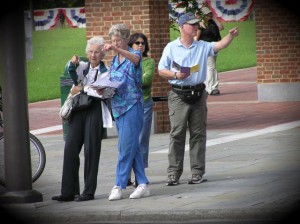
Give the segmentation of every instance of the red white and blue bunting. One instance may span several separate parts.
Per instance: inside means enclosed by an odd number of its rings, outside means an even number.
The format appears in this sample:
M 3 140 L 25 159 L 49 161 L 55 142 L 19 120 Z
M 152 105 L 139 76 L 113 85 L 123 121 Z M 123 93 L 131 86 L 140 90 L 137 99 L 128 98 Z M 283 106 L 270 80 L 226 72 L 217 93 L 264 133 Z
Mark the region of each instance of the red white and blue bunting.
M 244 21 L 249 17 L 253 8 L 254 2 L 256 0 L 196 0 L 197 4 L 200 9 L 203 5 L 207 5 L 218 19 L 223 22 Z M 176 19 L 185 12 L 185 8 L 181 7 L 181 2 L 177 3 L 172 3 L 174 2 L 169 1 L 169 14 L 170 18 Z M 189 4 L 189 8 L 193 5 Z
M 254 2 L 254 0 L 206 0 L 207 3 L 213 13 L 220 21 L 225 22 L 240 21 L 244 21 L 247 19 L 251 12 L 253 8 Z
M 61 9 L 58 9 L 57 8 L 53 9 L 39 10 L 34 10 L 34 20 L 35 30 L 48 30 L 53 29 L 59 20 Z
M 70 26 L 70 27 L 77 28 L 85 28 L 86 26 L 85 9 L 86 8 L 64 8 L 66 9 L 62 9 L 62 11 L 67 21 Z
M 61 15 L 65 15 L 64 16 L 70 27 L 75 28 L 86 28 L 85 8 L 56 8 L 54 9 L 34 10 L 34 20 L 35 30 L 50 30 L 54 28 L 59 21 Z
M 86 28 L 85 8 L 54 8 L 56 9 L 34 10 L 34 20 L 35 30 L 49 30 L 54 28 L 59 21 L 61 14 L 63 14 L 70 27 L 75 28 Z M 248 17 L 252 11 L 255 0 L 197 0 L 200 9 L 203 4 L 207 4 L 213 13 L 220 21 L 224 22 L 241 21 L 245 21 Z M 169 5 L 170 17 L 175 19 L 185 12 L 185 8 L 181 8 L 179 3 L 174 4 L 170 0 Z

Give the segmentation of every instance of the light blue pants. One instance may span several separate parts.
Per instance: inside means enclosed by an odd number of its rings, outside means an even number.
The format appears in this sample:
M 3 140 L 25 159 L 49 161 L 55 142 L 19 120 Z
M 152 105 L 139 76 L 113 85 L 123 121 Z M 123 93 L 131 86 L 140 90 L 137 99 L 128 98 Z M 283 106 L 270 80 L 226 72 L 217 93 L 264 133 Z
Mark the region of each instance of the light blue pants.
M 121 186 L 122 189 L 126 189 L 129 175 L 130 176 L 131 169 L 132 167 L 134 172 L 136 180 L 140 184 L 144 184 L 149 183 L 144 171 L 144 166 L 141 152 L 139 146 L 139 136 L 141 132 L 143 125 L 143 106 L 141 102 L 137 102 L 132 108 L 118 118 L 115 118 L 118 134 L 118 153 L 119 151 L 116 173 L 116 177 L 115 186 Z
M 148 99 L 149 100 L 144 101 L 144 114 L 143 127 L 139 138 L 140 148 L 142 155 L 144 164 L 144 168 L 147 168 L 148 166 L 149 149 L 149 145 L 151 130 L 152 121 L 153 111 L 153 102 L 152 98 Z

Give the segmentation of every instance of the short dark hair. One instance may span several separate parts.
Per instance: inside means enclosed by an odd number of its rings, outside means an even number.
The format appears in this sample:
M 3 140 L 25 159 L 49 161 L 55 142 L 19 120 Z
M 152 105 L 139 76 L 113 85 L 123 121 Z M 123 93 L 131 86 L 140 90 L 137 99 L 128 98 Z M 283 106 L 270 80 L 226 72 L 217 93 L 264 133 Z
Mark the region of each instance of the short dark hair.
M 145 57 L 148 57 L 149 46 L 147 37 L 142 33 L 135 33 L 131 35 L 130 36 L 128 44 L 131 48 L 132 47 L 134 43 L 135 43 L 138 38 L 142 38 L 144 40 L 145 44 L 145 49 L 142 55 Z

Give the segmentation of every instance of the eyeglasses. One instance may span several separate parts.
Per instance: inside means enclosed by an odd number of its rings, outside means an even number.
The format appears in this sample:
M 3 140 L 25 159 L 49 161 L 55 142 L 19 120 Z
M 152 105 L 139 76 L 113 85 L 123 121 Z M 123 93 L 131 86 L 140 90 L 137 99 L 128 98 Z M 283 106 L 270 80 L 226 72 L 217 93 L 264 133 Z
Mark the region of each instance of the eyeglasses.
M 138 45 L 143 44 L 141 45 L 145 45 L 145 42 L 136 41 L 134 44 Z
M 112 43 L 121 43 L 122 41 L 122 39 L 114 39 L 113 38 Z

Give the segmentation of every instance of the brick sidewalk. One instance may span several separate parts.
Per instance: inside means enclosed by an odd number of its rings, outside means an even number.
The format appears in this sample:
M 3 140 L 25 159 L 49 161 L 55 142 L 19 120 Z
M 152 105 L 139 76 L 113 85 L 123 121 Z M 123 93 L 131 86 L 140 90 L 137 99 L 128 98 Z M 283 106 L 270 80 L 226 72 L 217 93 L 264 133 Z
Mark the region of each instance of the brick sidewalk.
M 118 154 L 116 138 L 103 139 L 98 178 L 98 185 L 95 200 L 80 203 L 74 202 L 62 203 L 51 200 L 52 196 L 58 194 L 60 189 L 64 142 L 60 136 L 50 133 L 39 137 L 46 147 L 47 155 L 46 167 L 41 177 L 33 185 L 43 196 L 43 202 L 10 205 L 6 206 L 10 211 L 15 212 L 14 217 L 23 218 L 32 223 L 133 223 L 249 223 L 278 223 L 299 205 L 299 164 L 300 102 L 265 103 L 257 101 L 257 92 L 255 80 L 256 68 L 220 73 L 220 87 L 221 95 L 208 97 L 208 142 L 206 174 L 207 181 L 199 185 L 188 185 L 186 181 L 190 175 L 189 158 L 188 152 L 185 157 L 184 168 L 180 184 L 174 187 L 166 187 L 165 183 L 168 160 L 169 133 L 151 135 L 149 165 L 147 175 L 150 181 L 151 196 L 140 200 L 128 200 L 129 195 L 133 190 L 132 186 L 124 191 L 124 198 L 116 202 L 108 201 L 108 195 L 115 180 L 115 168 Z M 31 129 L 43 128 L 62 124 L 58 114 L 60 103 L 60 99 L 29 104 L 30 125 Z M 295 126 L 284 129 L 273 127 L 262 133 L 258 129 L 290 121 L 297 121 Z M 83 182 L 83 165 L 80 169 L 81 184 Z M 232 140 L 220 142 L 224 137 Z
M 242 128 L 255 129 L 262 128 L 277 124 L 298 120 L 300 120 L 300 102 L 274 102 L 270 103 L 257 101 L 256 67 L 244 69 L 220 73 L 219 76 L 220 83 L 219 88 L 222 94 L 208 97 L 208 130 L 221 129 L 244 129 Z M 54 100 L 46 101 L 29 104 L 29 118 L 30 130 L 45 128 L 63 124 L 58 114 L 61 102 L 59 98 Z M 56 131 L 46 134 L 62 134 L 62 131 Z

